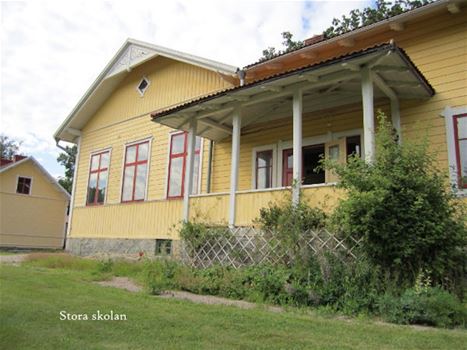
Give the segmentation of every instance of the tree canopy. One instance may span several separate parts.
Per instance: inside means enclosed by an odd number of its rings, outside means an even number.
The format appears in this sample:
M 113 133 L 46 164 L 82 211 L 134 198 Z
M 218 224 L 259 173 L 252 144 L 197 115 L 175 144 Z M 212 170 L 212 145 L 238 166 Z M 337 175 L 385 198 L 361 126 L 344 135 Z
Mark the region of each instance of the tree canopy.
M 75 145 L 71 147 L 65 146 L 66 152 L 61 152 L 57 158 L 58 163 L 65 167 L 65 177 L 59 179 L 58 181 L 62 187 L 66 189 L 71 194 L 74 174 L 77 150 L 77 146 Z
M 1 158 L 8 159 L 12 159 L 15 155 L 19 155 L 20 153 L 20 147 L 22 142 L 12 139 L 8 136 L 1 134 L 0 137 L 0 150 Z

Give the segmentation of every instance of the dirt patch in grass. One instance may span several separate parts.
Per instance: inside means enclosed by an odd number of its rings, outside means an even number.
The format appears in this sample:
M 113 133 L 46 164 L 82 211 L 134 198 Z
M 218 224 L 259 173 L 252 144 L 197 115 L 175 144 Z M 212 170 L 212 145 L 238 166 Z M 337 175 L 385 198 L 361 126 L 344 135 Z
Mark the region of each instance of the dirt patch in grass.
M 0 255 L 0 263 L 6 263 L 11 264 L 18 265 L 27 258 L 28 255 L 26 254 L 10 254 L 8 255 Z
M 172 298 L 182 300 L 187 300 L 196 303 L 200 304 L 217 305 L 222 305 L 235 306 L 244 309 L 250 309 L 257 308 L 258 304 L 240 300 L 234 300 L 215 296 L 205 295 L 200 295 L 187 292 L 183 291 L 166 291 L 158 297 L 163 298 Z M 274 312 L 282 312 L 285 310 L 283 308 L 274 306 L 266 306 L 266 310 Z
M 112 287 L 126 290 L 130 292 L 138 292 L 142 290 L 142 287 L 140 286 L 130 279 L 126 277 L 113 277 L 113 278 L 107 281 L 105 281 L 95 282 L 99 285 L 107 287 Z

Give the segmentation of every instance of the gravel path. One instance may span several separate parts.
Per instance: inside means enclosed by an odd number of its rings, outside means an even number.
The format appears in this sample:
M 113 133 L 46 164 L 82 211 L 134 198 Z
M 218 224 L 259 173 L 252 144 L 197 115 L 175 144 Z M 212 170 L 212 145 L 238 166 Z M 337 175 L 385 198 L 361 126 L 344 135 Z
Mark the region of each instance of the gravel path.
M 11 254 L 7 255 L 0 255 L 0 263 L 6 263 L 11 264 L 18 265 L 25 259 L 28 254 Z
M 130 279 L 126 277 L 114 277 L 110 280 L 107 281 L 95 282 L 99 285 L 107 287 L 113 287 L 126 290 L 130 292 L 138 292 L 142 290 L 141 286 L 138 285 Z
M 162 298 L 172 298 L 182 300 L 187 300 L 195 303 L 213 305 L 222 305 L 235 306 L 244 309 L 250 309 L 257 308 L 258 304 L 240 300 L 234 300 L 215 296 L 205 295 L 200 295 L 187 292 L 183 291 L 168 291 L 159 296 Z M 274 312 L 282 312 L 285 310 L 283 308 L 274 306 L 266 306 L 266 310 Z
M 257 308 L 258 304 L 240 300 L 234 300 L 215 296 L 194 294 L 186 291 L 167 291 L 158 296 L 159 298 L 185 300 L 200 304 L 215 305 L 220 305 L 235 306 L 244 309 L 250 309 Z M 139 292 L 143 288 L 127 277 L 113 277 L 112 279 L 107 281 L 95 282 L 97 284 L 106 287 L 112 287 L 126 290 L 130 292 Z M 273 306 L 265 306 L 266 310 L 273 312 L 283 312 L 284 308 Z

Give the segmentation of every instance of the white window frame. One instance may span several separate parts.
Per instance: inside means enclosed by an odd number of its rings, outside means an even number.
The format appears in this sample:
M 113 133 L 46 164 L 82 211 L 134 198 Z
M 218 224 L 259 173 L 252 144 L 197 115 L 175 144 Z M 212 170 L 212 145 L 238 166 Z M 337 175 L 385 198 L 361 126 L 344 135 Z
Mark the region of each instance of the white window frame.
M 28 196 L 32 196 L 33 177 L 29 176 L 17 175 L 16 184 L 16 186 L 14 190 L 14 193 L 18 195 Z M 20 178 L 24 178 L 29 179 L 31 180 L 30 184 L 29 193 L 27 194 L 22 193 L 18 193 L 17 190 Z
M 125 204 L 130 204 L 138 201 L 122 201 L 123 193 L 124 175 L 126 151 L 127 147 L 134 145 L 143 143 L 148 141 L 148 155 L 147 168 L 144 198 L 142 202 L 147 201 L 148 197 L 148 191 L 149 175 L 151 163 L 152 147 L 152 143 L 153 137 L 149 136 L 135 141 L 126 142 L 128 143 L 123 144 L 122 167 L 121 173 L 120 192 L 120 203 Z
M 268 144 L 270 145 L 265 145 L 254 147 L 252 151 L 252 189 L 256 189 L 257 182 L 256 175 L 256 160 L 258 152 L 268 151 L 272 150 L 272 179 L 271 188 L 276 188 L 277 186 L 276 174 L 277 164 L 277 144 Z
M 164 194 L 163 198 L 167 200 L 173 200 L 168 195 L 168 184 L 170 171 L 169 166 L 170 168 L 171 144 L 172 136 L 177 134 L 181 134 L 186 131 L 180 130 L 176 130 L 169 132 L 168 137 L 167 147 L 166 166 L 165 183 Z M 203 160 L 204 142 L 204 138 L 200 136 L 200 143 L 199 164 L 198 185 L 198 189 L 197 193 L 191 194 L 188 196 L 194 196 L 202 193 L 201 185 L 202 187 L 202 178 Z M 183 178 L 185 177 L 183 174 Z
M 136 87 L 137 92 L 140 94 L 140 97 L 143 97 L 145 93 L 148 89 L 151 84 L 151 81 L 145 76 L 143 76 L 138 83 Z M 147 85 L 142 92 L 139 88 L 140 84 L 146 79 Z
M 310 146 L 320 144 L 325 144 L 329 142 L 336 141 L 344 137 L 356 136 L 359 135 L 361 144 L 361 155 L 365 155 L 364 144 L 364 138 L 363 129 L 352 129 L 339 132 L 328 132 L 327 134 L 323 134 L 309 137 L 302 138 L 302 147 Z M 277 164 L 280 164 L 277 168 L 277 183 L 278 187 L 282 187 L 282 171 L 283 155 L 283 151 L 287 149 L 293 148 L 293 143 L 292 139 L 287 141 L 278 141 Z
M 467 113 L 467 106 L 458 107 L 454 107 L 446 106 L 444 110 L 441 112 L 441 116 L 445 118 L 446 139 L 448 155 L 449 177 L 451 185 L 454 190 L 458 196 L 467 197 L 467 189 L 459 189 L 458 184 L 457 158 L 456 149 L 456 143 L 454 129 L 454 124 L 453 120 L 455 116 Z
M 103 153 L 108 151 L 109 153 L 109 165 L 108 169 L 107 186 L 104 201 L 101 205 L 106 205 L 107 203 L 108 192 L 110 177 L 110 172 L 112 156 L 112 148 L 111 146 L 100 149 L 92 151 L 89 155 L 87 174 L 86 189 L 84 199 L 84 206 L 88 208 L 90 208 L 95 207 L 95 206 L 87 204 L 87 200 L 88 192 L 87 193 L 89 182 L 89 177 L 91 169 L 91 166 L 92 156 L 98 154 Z

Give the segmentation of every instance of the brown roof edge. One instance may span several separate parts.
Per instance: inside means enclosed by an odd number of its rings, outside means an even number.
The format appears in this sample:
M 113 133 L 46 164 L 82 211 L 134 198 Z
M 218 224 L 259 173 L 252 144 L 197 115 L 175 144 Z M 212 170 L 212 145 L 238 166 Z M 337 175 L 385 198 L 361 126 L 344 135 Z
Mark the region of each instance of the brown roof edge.
M 420 79 L 429 95 L 433 96 L 435 92 L 433 88 L 415 65 L 410 59 L 403 49 L 399 48 L 392 42 L 382 44 L 336 57 L 312 64 L 273 75 L 247 84 L 226 89 L 220 91 L 197 99 L 158 111 L 151 112 L 151 119 L 154 120 L 197 104 L 211 100 L 225 95 L 234 91 L 238 91 L 256 86 L 267 81 L 272 81 L 302 72 L 309 71 L 350 59 L 380 51 L 389 50 L 398 52 L 399 54 L 409 67 L 412 72 Z

